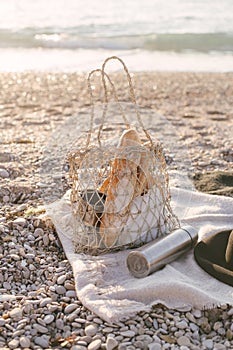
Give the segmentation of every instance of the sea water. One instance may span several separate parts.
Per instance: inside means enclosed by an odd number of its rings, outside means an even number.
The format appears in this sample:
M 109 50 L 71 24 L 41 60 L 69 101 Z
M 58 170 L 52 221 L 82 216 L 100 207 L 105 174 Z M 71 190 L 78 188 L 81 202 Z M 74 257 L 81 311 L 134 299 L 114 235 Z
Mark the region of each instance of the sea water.
M 233 0 L 84 0 L 39 0 L 35 1 L 27 0 L 0 0 L 0 70 L 48 70 L 79 71 L 88 70 L 100 65 L 107 56 L 116 55 L 122 57 L 130 69 L 143 71 L 147 70 L 204 71 L 233 71 Z

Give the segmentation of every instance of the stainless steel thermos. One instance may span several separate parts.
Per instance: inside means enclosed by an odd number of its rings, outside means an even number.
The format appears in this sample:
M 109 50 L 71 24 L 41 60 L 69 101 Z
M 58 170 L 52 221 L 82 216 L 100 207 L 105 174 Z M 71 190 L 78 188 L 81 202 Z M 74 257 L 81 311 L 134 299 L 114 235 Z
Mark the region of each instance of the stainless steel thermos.
M 142 247 L 134 251 L 130 252 L 127 258 L 127 265 L 129 270 L 133 275 L 135 277 L 140 278 L 145 277 L 154 272 L 158 270 L 177 258 L 182 254 L 191 248 L 193 248 L 197 241 L 198 237 L 198 231 L 194 227 L 190 226 L 185 226 L 180 228 L 173 231 L 173 232 L 162 238 L 149 243 Z

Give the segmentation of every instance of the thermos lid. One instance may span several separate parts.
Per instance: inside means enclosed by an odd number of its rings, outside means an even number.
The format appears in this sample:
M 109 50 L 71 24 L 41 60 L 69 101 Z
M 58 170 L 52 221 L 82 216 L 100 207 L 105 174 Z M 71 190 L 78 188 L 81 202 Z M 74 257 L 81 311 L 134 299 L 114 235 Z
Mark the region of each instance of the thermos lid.
M 148 275 L 150 268 L 150 267 L 149 263 L 144 255 L 139 251 L 133 251 L 131 252 L 130 252 L 127 258 L 127 267 L 134 277 L 139 278 L 145 277 Z

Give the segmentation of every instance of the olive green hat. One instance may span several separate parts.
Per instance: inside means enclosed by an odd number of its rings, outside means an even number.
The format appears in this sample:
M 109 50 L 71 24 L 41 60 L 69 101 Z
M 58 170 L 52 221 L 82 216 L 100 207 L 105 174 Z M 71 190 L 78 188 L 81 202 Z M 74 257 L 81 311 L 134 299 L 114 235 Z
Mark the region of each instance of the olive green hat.
M 199 242 L 196 246 L 194 250 L 194 255 L 197 262 L 205 271 L 221 281 L 232 286 L 233 286 L 233 230 L 223 231 L 217 233 L 211 237 Z

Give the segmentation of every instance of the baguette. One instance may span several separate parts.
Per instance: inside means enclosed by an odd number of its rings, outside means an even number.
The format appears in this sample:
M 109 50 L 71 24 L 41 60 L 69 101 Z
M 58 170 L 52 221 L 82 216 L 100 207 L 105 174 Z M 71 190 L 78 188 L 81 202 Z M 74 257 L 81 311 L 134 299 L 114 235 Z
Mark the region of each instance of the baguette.
M 120 229 L 123 227 L 126 222 L 128 217 L 127 213 L 132 202 L 135 197 L 144 193 L 149 189 L 151 178 L 152 177 L 149 172 L 149 151 L 142 146 L 139 135 L 135 129 L 129 129 L 123 133 L 119 141 L 118 148 L 122 148 L 122 159 L 115 158 L 111 164 L 111 171 L 109 176 L 100 187 L 99 191 L 106 194 L 106 199 L 104 207 L 104 212 L 101 218 L 100 230 L 100 234 L 104 242 L 105 246 L 110 248 L 116 244 Z M 140 151 L 137 148 L 143 147 Z M 127 152 L 124 158 L 124 151 Z M 132 149 L 134 145 L 136 149 Z

